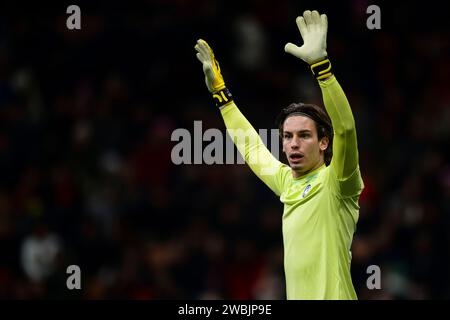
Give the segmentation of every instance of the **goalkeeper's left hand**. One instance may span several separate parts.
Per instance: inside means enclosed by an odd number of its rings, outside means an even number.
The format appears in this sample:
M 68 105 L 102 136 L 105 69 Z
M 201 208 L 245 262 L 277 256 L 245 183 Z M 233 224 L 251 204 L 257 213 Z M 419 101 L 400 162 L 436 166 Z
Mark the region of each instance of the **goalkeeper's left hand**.
M 306 10 L 302 16 L 297 17 L 296 22 L 304 43 L 300 48 L 294 44 L 288 42 L 285 46 L 285 51 L 303 60 L 311 65 L 318 61 L 322 60 L 327 57 L 326 44 L 327 30 L 328 26 L 327 17 L 325 14 L 319 15 L 318 11 L 312 11 Z

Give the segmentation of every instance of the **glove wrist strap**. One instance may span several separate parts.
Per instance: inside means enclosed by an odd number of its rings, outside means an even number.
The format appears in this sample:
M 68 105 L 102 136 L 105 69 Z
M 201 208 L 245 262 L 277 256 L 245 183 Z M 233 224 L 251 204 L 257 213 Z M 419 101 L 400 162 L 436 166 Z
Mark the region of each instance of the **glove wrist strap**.
M 233 101 L 233 97 L 231 93 L 228 88 L 224 88 L 216 92 L 212 95 L 214 102 L 217 107 L 221 107 L 230 102 Z
M 333 74 L 331 66 L 331 63 L 327 56 L 325 58 L 310 65 L 310 68 L 312 72 L 314 77 L 318 80 L 322 80 L 327 78 Z

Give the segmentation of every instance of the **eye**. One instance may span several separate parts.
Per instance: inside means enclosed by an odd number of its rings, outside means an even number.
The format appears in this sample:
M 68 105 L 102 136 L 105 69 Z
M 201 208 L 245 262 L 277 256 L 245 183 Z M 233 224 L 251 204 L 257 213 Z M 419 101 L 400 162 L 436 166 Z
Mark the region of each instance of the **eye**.
M 284 134 L 283 135 L 283 139 L 288 139 L 292 136 L 291 135 L 286 133 Z

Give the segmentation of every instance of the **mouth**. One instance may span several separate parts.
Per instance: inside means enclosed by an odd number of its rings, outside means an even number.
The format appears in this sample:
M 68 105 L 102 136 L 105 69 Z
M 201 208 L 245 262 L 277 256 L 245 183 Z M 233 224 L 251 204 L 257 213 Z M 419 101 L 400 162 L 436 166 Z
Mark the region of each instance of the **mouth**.
M 301 161 L 304 157 L 304 155 L 300 153 L 293 153 L 289 155 L 289 158 L 291 162 L 297 162 Z

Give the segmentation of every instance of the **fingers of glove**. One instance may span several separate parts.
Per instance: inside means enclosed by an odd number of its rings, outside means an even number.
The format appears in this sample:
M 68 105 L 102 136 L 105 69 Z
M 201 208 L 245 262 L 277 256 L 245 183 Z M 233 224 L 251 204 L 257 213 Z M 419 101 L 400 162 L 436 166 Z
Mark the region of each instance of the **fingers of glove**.
M 306 26 L 309 28 L 312 23 L 312 14 L 310 10 L 306 10 L 303 15 L 304 18 L 306 23 Z
M 295 56 L 296 56 L 296 54 L 300 48 L 294 44 L 292 43 L 287 43 L 285 46 L 285 52 L 289 53 Z
M 198 51 L 205 62 L 206 61 L 211 61 L 212 59 L 212 58 L 208 51 L 204 46 L 200 45 L 198 45 Z
M 201 55 L 199 56 L 205 60 L 209 57 L 208 56 L 207 52 L 204 47 L 203 43 L 199 40 L 198 40 L 196 45 L 195 48 L 198 52 Z
M 208 51 L 209 52 L 211 53 L 209 54 L 213 54 L 213 50 L 212 49 L 206 41 L 202 39 L 200 39 L 200 40 L 202 44 Z
M 317 30 L 318 29 L 319 29 L 321 25 L 321 21 L 320 16 L 318 12 L 319 11 L 313 10 L 311 14 L 311 19 L 312 27 Z
M 296 22 L 301 35 L 304 41 L 307 32 L 308 30 L 306 25 L 305 22 L 304 18 L 302 16 L 298 16 L 300 17 L 297 17 Z
M 311 18 L 313 23 L 319 23 L 320 21 L 320 16 L 317 10 L 313 10 L 311 13 Z
M 194 48 L 199 52 L 202 52 L 201 45 L 202 47 L 202 42 L 199 40 L 198 40 Z
M 196 54 L 197 59 L 202 63 L 206 62 L 205 61 L 205 59 L 201 53 L 200 52 Z
M 212 50 L 208 44 L 207 43 L 207 42 L 201 39 L 198 42 L 199 48 L 204 55 L 206 57 L 210 57 L 211 61 L 213 59 L 214 55 Z
M 326 14 L 322 14 L 320 17 L 321 21 L 321 26 L 323 31 L 327 32 L 328 24 L 328 22 Z
M 196 44 L 195 47 L 196 51 L 198 52 L 197 55 L 197 59 L 198 57 L 201 62 L 207 61 L 206 60 L 208 59 L 208 55 L 205 55 L 204 51 L 201 47 L 200 44 Z

